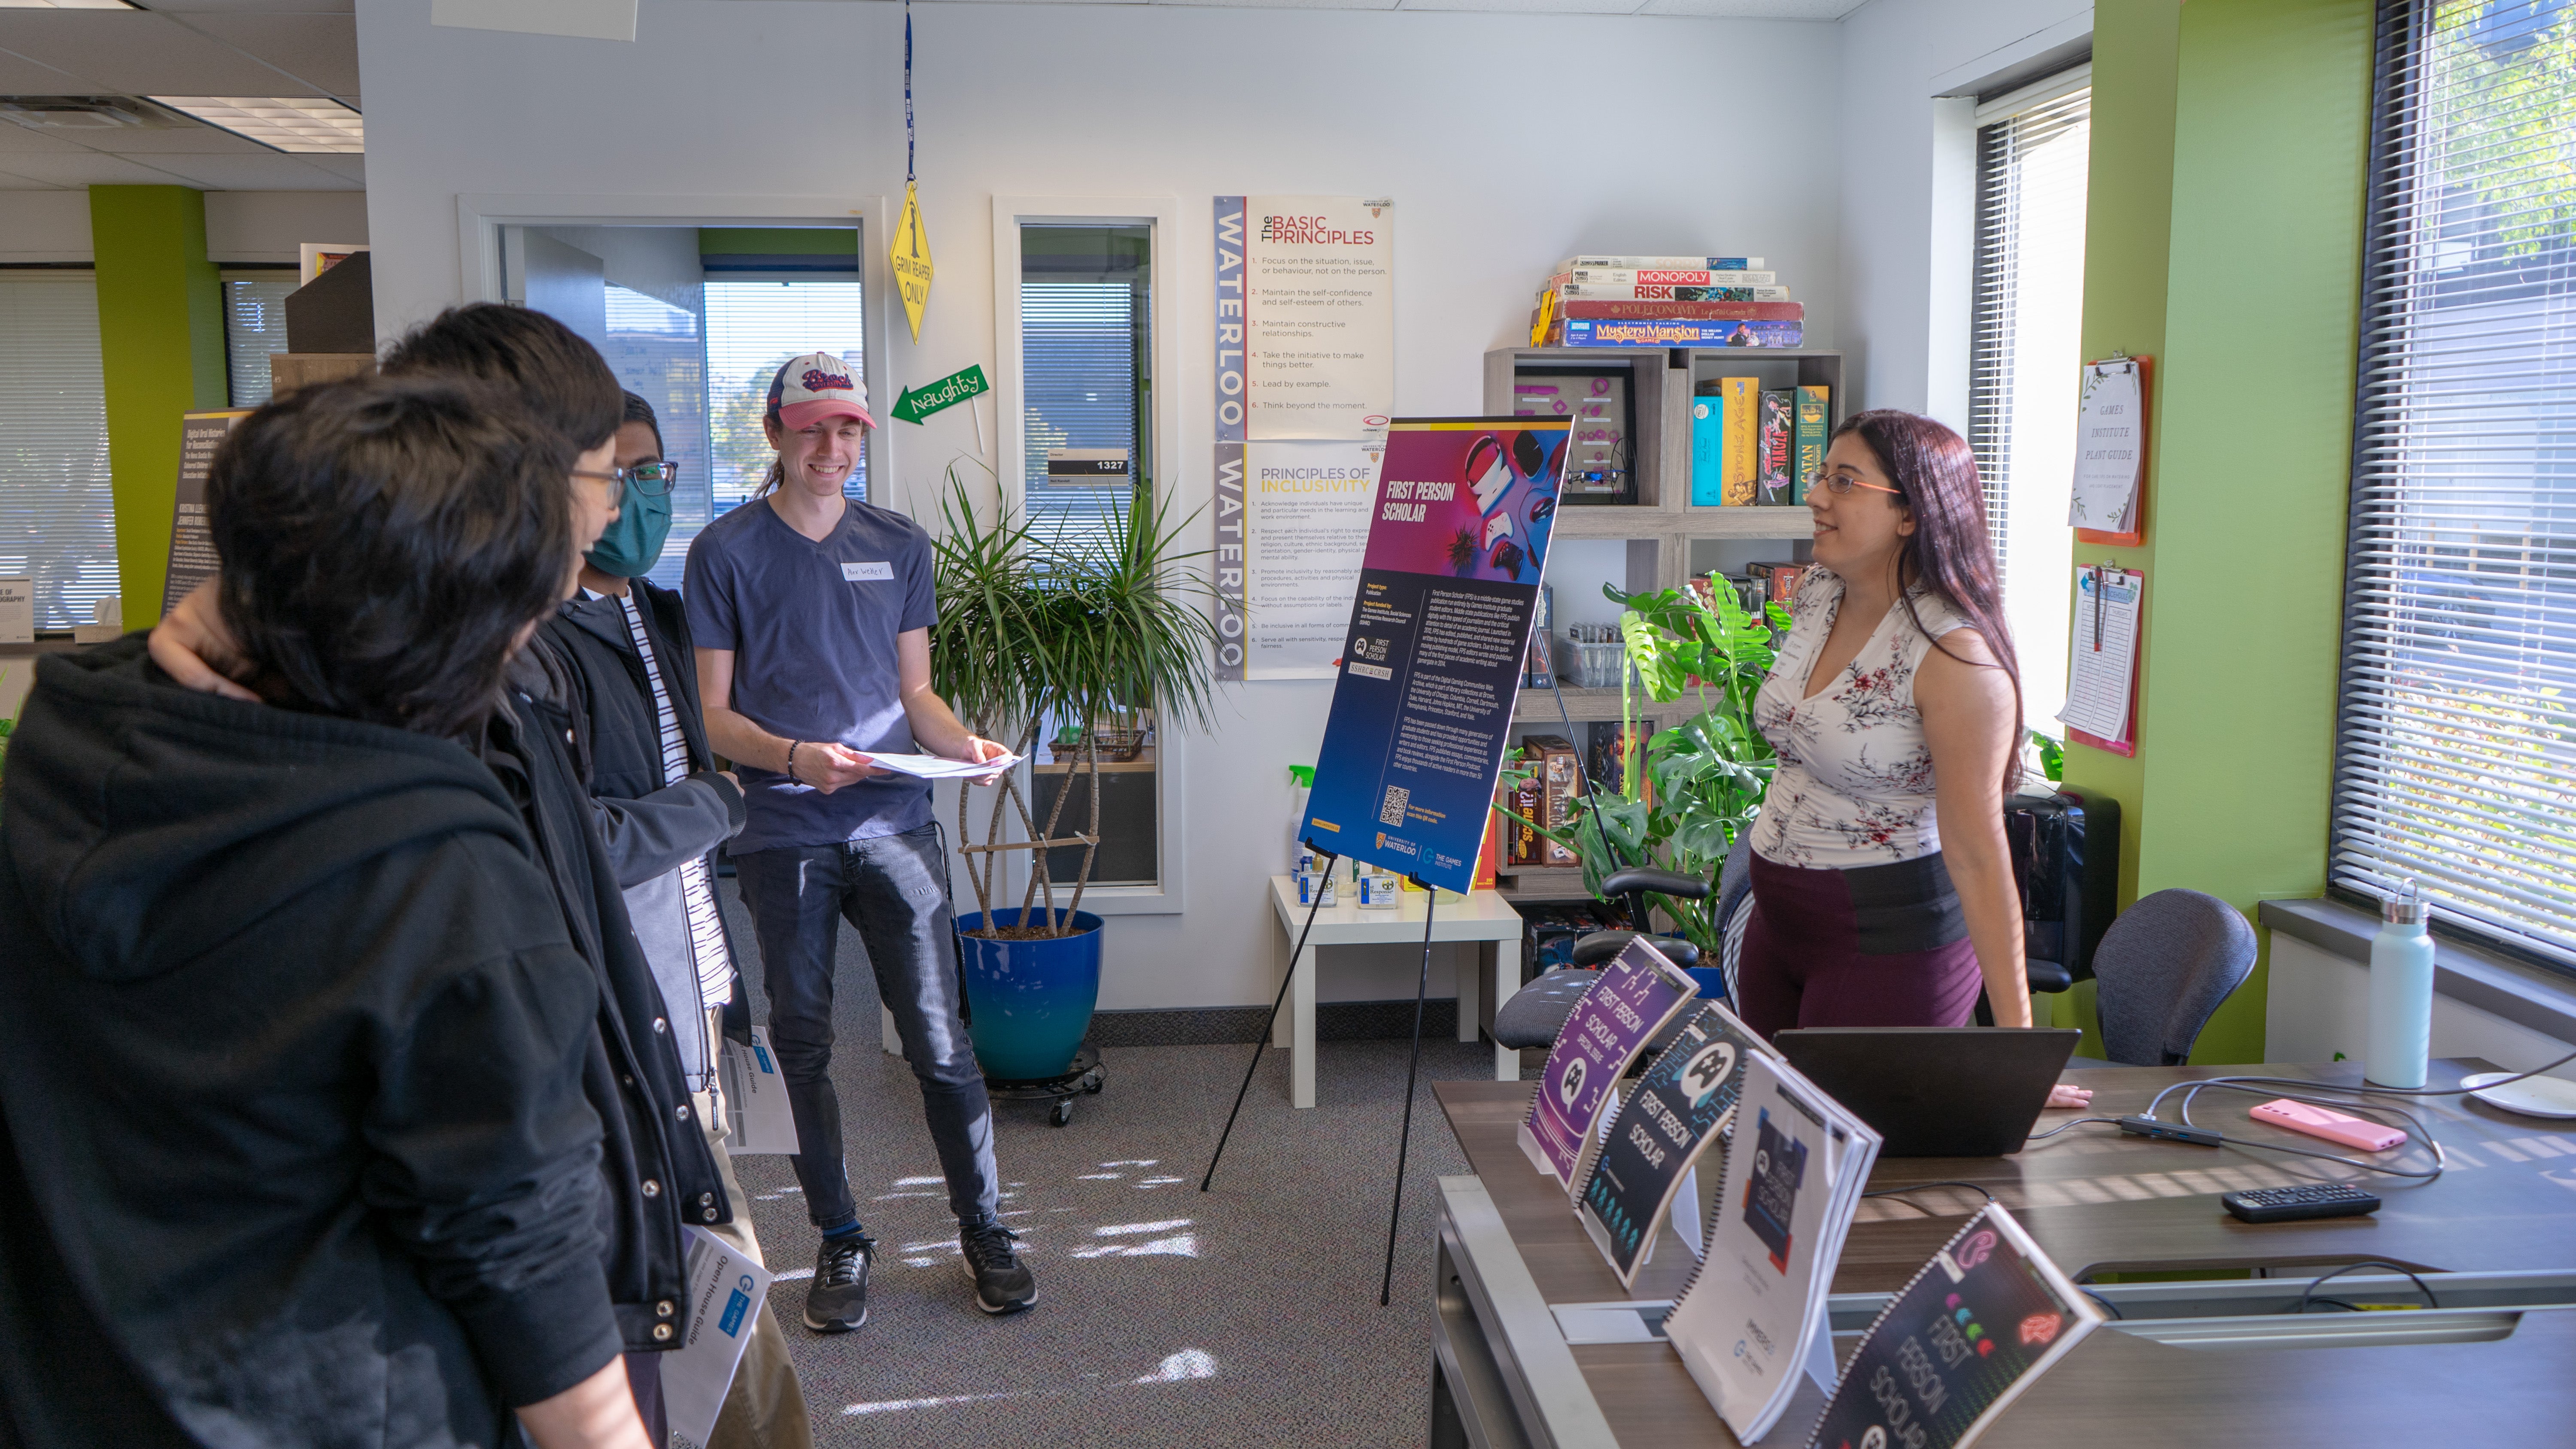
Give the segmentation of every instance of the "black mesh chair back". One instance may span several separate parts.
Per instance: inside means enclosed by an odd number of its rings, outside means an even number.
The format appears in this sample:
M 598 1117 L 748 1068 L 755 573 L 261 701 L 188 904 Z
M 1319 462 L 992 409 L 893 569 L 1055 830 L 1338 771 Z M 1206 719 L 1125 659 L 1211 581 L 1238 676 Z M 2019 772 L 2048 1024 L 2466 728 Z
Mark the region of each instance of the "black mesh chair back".
M 2182 1065 L 2213 1012 L 2249 977 L 2258 950 L 2254 930 L 2243 914 L 2214 896 L 2185 889 L 2167 889 L 2142 898 L 2112 921 L 2094 954 L 2100 1024 L 2108 1059 L 2122 1064 L 2146 1066 Z

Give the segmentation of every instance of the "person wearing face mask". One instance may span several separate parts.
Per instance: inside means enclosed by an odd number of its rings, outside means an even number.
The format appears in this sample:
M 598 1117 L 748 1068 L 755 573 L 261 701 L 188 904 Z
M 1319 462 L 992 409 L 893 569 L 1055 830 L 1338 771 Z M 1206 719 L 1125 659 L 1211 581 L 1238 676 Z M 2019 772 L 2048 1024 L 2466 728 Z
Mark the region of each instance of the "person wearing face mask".
M 1766 1038 L 1786 1027 L 1967 1025 L 1982 987 L 1998 1027 L 2031 1026 L 2021 911 L 2006 848 L 2002 805 L 2018 784 L 2023 702 L 2013 643 L 2003 618 L 1977 463 L 1967 442 L 1939 421 L 1895 410 L 1868 410 L 1843 422 L 1807 495 L 1815 523 L 1814 564 L 1796 590 L 1792 627 L 1754 701 L 1754 722 L 1778 753 L 1777 769 L 1751 833 L 1753 907 L 1740 957 L 1739 1008 Z M 2090 1092 L 2059 1086 L 2051 1105 L 2082 1106 Z
M 844 1163 L 838 1094 L 829 1074 L 838 929 L 844 918 L 857 930 L 918 1082 L 978 1308 L 998 1315 L 1034 1304 L 1034 1280 L 996 1216 L 999 1194 L 988 1095 L 962 1021 L 959 974 L 928 782 L 874 767 L 869 752 L 924 752 L 980 763 L 1008 752 L 970 733 L 931 688 L 928 629 L 935 617 L 932 546 L 926 532 L 904 515 L 847 498 L 844 489 L 872 423 L 862 386 L 841 359 L 819 352 L 788 361 L 771 382 L 763 421 L 778 455 L 762 497 L 717 519 L 691 543 L 684 590 L 708 732 L 718 752 L 741 765 L 750 822 L 729 848 L 760 946 L 775 1046 L 802 1148 L 794 1163 L 810 1218 L 823 1238 L 803 1317 L 817 1333 L 861 1327 L 874 1242 L 863 1230 Z
M 580 957 L 593 971 L 599 1008 L 580 1086 L 602 1128 L 597 1190 L 605 1272 L 635 1404 L 654 1443 L 665 1441 L 658 1355 L 681 1344 L 687 1293 L 685 1224 L 709 1229 L 731 1220 L 728 1194 L 697 1117 L 663 997 L 631 924 L 604 824 L 620 813 L 586 790 L 585 741 L 572 707 L 578 674 L 543 630 L 508 660 L 503 692 L 472 745 L 518 810 Z M 614 470 L 615 437 L 623 418 L 622 390 L 596 350 L 556 319 L 530 309 L 486 302 L 450 309 L 395 342 L 379 366 L 385 377 L 472 377 L 506 388 L 577 456 L 569 477 L 573 531 L 558 597 L 576 593 L 582 557 L 616 519 L 623 480 Z M 256 701 L 231 672 L 244 668 L 209 589 L 185 598 L 150 634 L 150 658 L 182 685 Z
M 615 441 L 614 470 L 624 481 L 618 516 L 584 557 L 578 595 L 545 625 L 545 634 L 572 668 L 579 736 L 586 740 L 587 784 L 604 822 L 624 833 L 617 869 L 635 932 L 659 985 L 701 1125 L 725 1185 L 734 1220 L 709 1229 L 756 1262 L 762 1261 L 747 1201 L 729 1162 L 716 1068 L 722 1024 L 739 988 L 731 942 L 715 889 L 713 852 L 742 827 L 743 798 L 732 774 L 713 769 L 699 703 L 691 640 L 680 597 L 644 577 L 658 561 L 668 533 L 677 465 L 665 459 L 656 414 L 647 400 L 628 391 Z M 783 1335 L 763 1302 L 707 1449 L 795 1449 L 813 1442 L 807 1408 Z

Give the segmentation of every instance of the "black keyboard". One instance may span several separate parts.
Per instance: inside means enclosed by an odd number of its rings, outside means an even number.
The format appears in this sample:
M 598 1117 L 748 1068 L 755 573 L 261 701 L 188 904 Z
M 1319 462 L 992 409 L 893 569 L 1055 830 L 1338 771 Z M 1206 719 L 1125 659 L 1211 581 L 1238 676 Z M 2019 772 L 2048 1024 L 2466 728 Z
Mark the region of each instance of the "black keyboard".
M 2313 1185 L 2227 1192 L 2221 1199 L 2228 1212 L 2244 1221 L 2255 1223 L 2328 1218 L 2365 1214 L 2376 1211 L 2382 1205 L 2379 1197 L 2346 1184 L 2319 1184 Z

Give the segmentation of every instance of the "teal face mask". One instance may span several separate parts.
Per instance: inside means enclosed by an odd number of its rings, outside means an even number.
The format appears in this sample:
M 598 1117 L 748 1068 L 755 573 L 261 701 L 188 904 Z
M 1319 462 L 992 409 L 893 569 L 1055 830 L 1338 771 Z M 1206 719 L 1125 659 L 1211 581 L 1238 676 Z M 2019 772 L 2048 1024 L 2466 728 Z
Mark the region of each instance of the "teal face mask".
M 646 575 L 657 563 L 671 526 L 671 497 L 668 490 L 656 495 L 644 495 L 631 480 L 624 489 L 618 518 L 608 526 L 586 558 L 602 572 L 621 579 Z

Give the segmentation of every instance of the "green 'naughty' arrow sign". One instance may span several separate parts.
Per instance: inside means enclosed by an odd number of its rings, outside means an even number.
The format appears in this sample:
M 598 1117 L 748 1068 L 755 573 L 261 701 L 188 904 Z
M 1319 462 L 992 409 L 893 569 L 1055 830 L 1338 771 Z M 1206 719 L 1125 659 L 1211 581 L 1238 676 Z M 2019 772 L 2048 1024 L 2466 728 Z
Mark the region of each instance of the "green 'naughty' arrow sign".
M 979 364 L 971 366 L 902 394 L 892 409 L 894 419 L 918 424 L 926 417 L 991 390 L 990 385 Z

